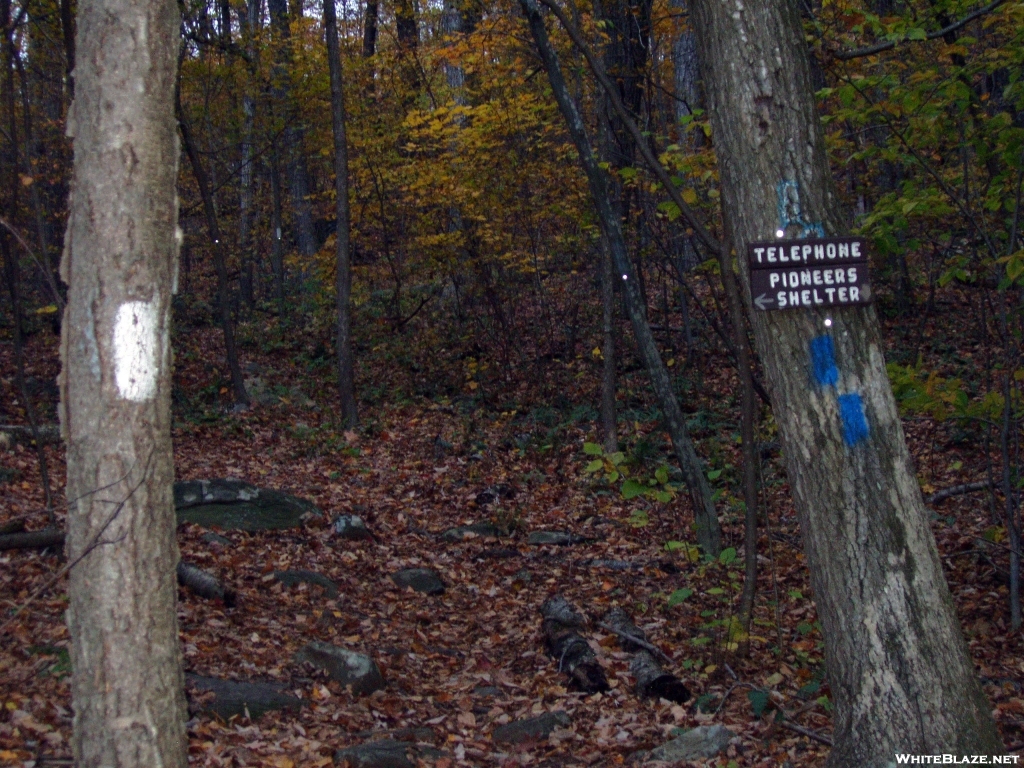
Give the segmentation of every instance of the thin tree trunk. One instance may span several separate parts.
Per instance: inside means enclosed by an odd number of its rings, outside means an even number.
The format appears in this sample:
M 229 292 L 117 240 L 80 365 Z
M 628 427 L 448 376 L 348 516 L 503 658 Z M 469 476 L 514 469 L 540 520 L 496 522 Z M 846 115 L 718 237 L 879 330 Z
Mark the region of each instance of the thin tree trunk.
M 602 237 L 601 250 L 602 337 L 601 421 L 604 447 L 606 453 L 618 452 L 616 394 L 616 348 L 614 326 L 614 266 L 606 241 Z
M 63 308 L 57 281 L 54 275 L 54 264 L 51 258 L 42 205 L 39 193 L 39 183 L 33 163 L 35 146 L 28 89 L 28 79 L 20 55 L 14 58 L 21 85 L 23 120 L 26 146 L 25 157 L 25 173 L 31 180 L 29 188 L 33 209 L 40 249 L 40 262 L 39 267 L 42 272 L 42 279 L 54 297 L 56 304 Z
M 752 320 L 758 351 L 769 381 L 795 505 L 801 524 L 816 604 L 823 628 L 828 683 L 836 705 L 834 747 L 827 763 L 830 768 L 878 768 L 893 764 L 895 753 L 996 754 L 1004 751 L 963 639 L 935 546 L 885 370 L 882 339 L 873 306 L 753 313 Z M 833 192 L 822 131 L 815 105 L 803 28 L 798 10 L 790 0 L 764 0 L 756 5 L 735 0 L 694 0 L 691 7 L 721 176 L 722 199 L 746 289 L 750 289 L 746 250 L 749 242 L 770 238 L 780 227 L 778 189 L 785 191 L 791 209 L 799 201 L 804 229 L 820 228 L 835 236 L 846 229 Z
M 231 313 L 227 262 L 223 240 L 220 232 L 209 183 L 204 170 L 192 135 L 191 128 L 179 101 L 176 105 L 179 125 L 183 143 L 199 188 L 212 246 L 215 269 L 217 276 L 221 323 L 224 338 L 226 358 L 235 402 L 240 405 L 248 405 L 249 401 L 245 388 L 238 356 Z
M 75 30 L 74 17 L 72 9 L 72 0 L 60 0 L 60 15 L 65 57 L 65 71 L 67 95 L 67 102 L 69 106 L 74 97 L 74 80 L 73 73 L 75 65 Z
M 520 0 L 555 96 L 586 173 L 601 227 L 609 245 L 617 275 L 622 277 L 622 292 L 641 356 L 645 363 L 688 487 L 694 508 L 697 539 L 705 553 L 715 556 L 720 552 L 720 527 L 703 467 L 694 449 L 686 429 L 685 420 L 648 323 L 635 273 L 627 252 L 619 220 L 612 208 L 603 171 L 599 167 L 589 142 L 583 122 L 568 91 L 555 53 L 549 41 L 537 0 Z
M 273 72 L 273 97 L 276 102 L 285 105 L 285 123 L 283 135 L 283 148 L 288 176 L 289 193 L 293 215 L 292 220 L 299 254 L 304 257 L 303 266 L 300 270 L 303 284 L 302 290 L 306 289 L 309 259 L 318 251 L 313 223 L 309 176 L 304 146 L 304 131 L 291 91 L 289 80 L 292 47 L 290 35 L 288 7 L 286 0 L 268 0 L 271 24 L 279 40 L 278 59 Z
M 279 158 L 276 149 L 272 149 L 270 161 L 270 169 L 272 200 L 271 223 L 273 243 L 271 257 L 271 264 L 274 280 L 274 292 L 278 307 L 278 316 L 282 321 L 286 316 L 285 294 L 285 271 L 282 223 L 283 215 L 283 193 L 279 167 Z
M 362 57 L 369 58 L 375 56 L 378 30 L 378 20 L 379 8 L 377 0 L 367 0 L 365 9 L 363 38 Z
M 180 23 L 177 4 L 170 0 L 83 0 L 79 6 L 75 104 L 66 129 L 74 141 L 74 182 L 61 275 L 70 288 L 61 342 L 61 427 L 67 446 L 67 498 L 77 500 L 69 507 L 67 545 L 70 568 L 68 620 L 71 638 L 74 758 L 76 767 L 149 766 L 185 768 L 187 761 L 186 711 L 176 612 L 175 566 L 178 559 L 172 489 L 170 307 L 176 260 L 178 147 L 175 133 L 174 98 Z
M 249 78 L 242 97 L 243 122 L 242 133 L 240 182 L 239 227 L 240 272 L 240 293 L 243 301 L 251 308 L 255 306 L 253 251 L 251 239 L 255 175 L 254 127 L 255 123 L 255 100 L 253 92 L 258 72 L 256 60 L 257 50 L 254 44 L 254 37 L 259 28 L 259 12 L 261 0 L 248 0 L 244 15 L 240 13 L 244 41 L 249 58 L 248 67 Z
M 351 332 L 351 305 L 350 228 L 349 214 L 347 146 L 342 71 L 334 0 L 324 0 L 325 32 L 329 63 L 332 110 L 332 123 L 335 155 L 336 195 L 336 301 L 337 323 L 336 348 L 342 424 L 350 428 L 358 424 L 357 404 L 355 396 L 354 373 Z
M 39 425 L 32 399 L 25 377 L 25 367 L 23 337 L 21 322 L 21 307 L 18 263 L 10 246 L 9 238 L 5 237 L 0 244 L 3 251 L 3 257 L 13 316 L 15 318 L 13 334 L 15 357 L 15 378 L 36 449 L 44 495 L 44 499 L 50 525 L 55 524 L 51 490 L 45 446 L 45 441 L 41 439 Z

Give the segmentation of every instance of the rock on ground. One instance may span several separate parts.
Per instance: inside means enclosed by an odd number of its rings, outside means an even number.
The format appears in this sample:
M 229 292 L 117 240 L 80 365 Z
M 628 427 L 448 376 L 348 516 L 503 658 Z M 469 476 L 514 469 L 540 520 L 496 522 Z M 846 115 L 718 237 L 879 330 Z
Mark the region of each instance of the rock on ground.
M 518 744 L 530 741 L 538 741 L 547 738 L 557 726 L 568 727 L 572 721 L 564 711 L 547 712 L 535 717 L 508 723 L 495 729 L 492 734 L 492 742 L 497 743 L 513 743 Z
M 707 726 L 699 726 L 688 731 L 645 754 L 643 759 L 670 762 L 690 760 L 713 757 L 726 748 L 731 740 L 736 734 L 720 724 Z
M 284 692 L 286 687 L 280 684 L 256 682 L 243 682 L 186 674 L 186 680 L 189 686 L 200 694 L 196 709 L 200 711 L 212 713 L 225 720 L 234 716 L 249 717 L 255 720 L 267 711 L 284 709 L 299 710 L 303 704 L 301 700 Z M 207 698 L 204 693 L 213 693 L 213 698 Z
M 333 528 L 336 534 L 342 538 L 353 540 L 372 539 L 373 535 L 366 525 L 363 519 L 357 515 L 342 515 L 335 519 L 333 523 Z
M 402 588 L 410 587 L 415 591 L 430 595 L 442 594 L 446 588 L 444 583 L 437 572 L 428 568 L 409 568 L 394 573 L 391 577 L 395 584 Z
M 216 526 L 226 530 L 256 531 L 281 529 L 301 526 L 309 518 L 322 516 L 322 512 L 307 500 L 274 489 L 260 488 L 237 479 L 216 479 L 174 483 L 174 496 L 178 522 L 190 522 L 207 527 Z
M 416 768 L 418 759 L 427 759 L 434 760 L 443 756 L 442 752 L 429 746 L 408 742 L 387 739 L 376 741 L 371 741 L 336 752 L 334 758 L 335 764 L 352 768 Z
M 302 583 L 309 583 L 323 588 L 325 593 L 328 598 L 334 598 L 338 596 L 339 591 L 336 583 L 330 579 L 323 575 L 312 571 L 299 569 L 301 570 L 274 571 L 273 576 L 284 585 L 290 587 Z
M 351 686 L 354 694 L 365 695 L 385 687 L 385 682 L 377 664 L 368 656 L 322 642 L 315 641 L 308 644 L 297 653 L 295 659 L 299 662 L 307 662 L 327 672 L 331 678 L 346 686 Z
M 458 542 L 467 539 L 477 537 L 499 537 L 501 533 L 497 526 L 489 522 L 478 522 L 468 525 L 460 526 L 446 530 L 441 537 L 444 540 L 450 542 Z

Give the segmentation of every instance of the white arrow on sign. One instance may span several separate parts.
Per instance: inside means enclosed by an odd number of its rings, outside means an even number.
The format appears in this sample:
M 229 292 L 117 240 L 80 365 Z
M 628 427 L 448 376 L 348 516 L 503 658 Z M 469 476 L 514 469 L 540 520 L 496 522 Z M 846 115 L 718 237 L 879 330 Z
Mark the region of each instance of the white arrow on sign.
M 775 304 L 775 299 L 771 298 L 767 298 L 765 293 L 763 293 L 754 299 L 755 305 L 761 310 L 765 310 L 767 305 Z

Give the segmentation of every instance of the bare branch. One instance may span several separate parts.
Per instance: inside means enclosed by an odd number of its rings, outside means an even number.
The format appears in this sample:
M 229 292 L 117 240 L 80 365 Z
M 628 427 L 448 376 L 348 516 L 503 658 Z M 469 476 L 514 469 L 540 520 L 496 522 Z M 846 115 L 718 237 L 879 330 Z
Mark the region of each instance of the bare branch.
M 1006 2 L 1006 0 L 994 0 L 993 2 L 968 14 L 961 19 L 939 30 L 927 34 L 925 40 L 933 40 L 959 30 L 972 21 L 995 10 Z M 850 51 L 841 50 L 833 53 L 834 58 L 845 61 L 867 56 L 890 50 L 905 43 L 924 42 L 920 40 L 912 40 L 904 39 L 897 41 L 888 41 Z

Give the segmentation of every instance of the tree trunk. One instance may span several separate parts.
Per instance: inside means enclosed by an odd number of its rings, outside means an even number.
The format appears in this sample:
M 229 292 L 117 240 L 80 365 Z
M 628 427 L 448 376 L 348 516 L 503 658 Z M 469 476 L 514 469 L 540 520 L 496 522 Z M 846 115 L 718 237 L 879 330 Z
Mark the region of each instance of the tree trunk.
M 249 403 L 240 366 L 234 334 L 234 326 L 231 314 L 229 286 L 225 248 L 219 227 L 209 183 L 202 165 L 191 131 L 191 127 L 179 102 L 176 106 L 183 143 L 199 188 L 213 250 L 213 255 L 218 287 L 218 298 L 225 349 L 235 404 L 245 405 Z
M 885 369 L 879 326 L 873 306 L 752 313 L 756 343 L 768 377 L 824 634 L 828 682 L 836 703 L 835 745 L 827 764 L 833 768 L 889 765 L 897 752 L 975 754 L 1003 752 L 964 642 L 927 520 Z M 790 0 L 766 0 L 752 5 L 735 0 L 693 0 L 693 14 L 731 236 L 749 290 L 746 244 L 771 237 L 781 227 L 779 194 L 787 194 L 791 236 L 819 229 L 836 236 L 847 228 L 835 198 L 813 93 L 803 30 L 798 10 Z
M 240 260 L 240 293 L 243 301 L 251 308 L 255 306 L 253 251 L 251 240 L 252 215 L 255 181 L 255 153 L 254 148 L 255 102 L 253 90 L 256 86 L 258 74 L 257 53 L 254 37 L 260 27 L 260 0 L 248 0 L 243 13 L 239 13 L 248 58 L 248 78 L 242 98 L 243 121 L 240 166 L 239 242 Z
M 306 282 L 308 259 L 316 253 L 317 246 L 313 223 L 309 176 L 304 147 L 304 130 L 300 122 L 298 111 L 292 98 L 289 77 L 291 61 L 291 44 L 287 0 L 268 0 L 271 23 L 279 42 L 278 59 L 273 72 L 273 96 L 276 103 L 285 104 L 283 143 L 295 232 L 296 245 L 300 254 L 307 259 L 302 268 L 302 283 Z
M 644 361 L 687 485 L 694 508 L 697 542 L 706 553 L 717 557 L 720 551 L 720 527 L 703 467 L 686 430 L 685 419 L 674 392 L 669 376 L 651 332 L 634 270 L 625 245 L 619 217 L 613 211 L 603 170 L 599 168 L 583 123 L 566 86 L 557 57 L 548 38 L 537 0 L 520 0 L 557 101 L 584 168 L 603 233 L 608 242 L 617 276 L 621 275 L 624 302 L 629 315 L 641 357 Z
M 65 57 L 65 74 L 68 105 L 72 102 L 74 97 L 74 80 L 73 73 L 75 65 L 75 34 L 74 15 L 72 9 L 72 0 L 60 0 L 60 12 L 61 26 Z
M 401 101 L 406 112 L 413 107 L 420 88 L 421 82 L 417 53 L 419 39 L 416 12 L 413 0 L 395 0 L 396 30 L 400 62 L 399 67 L 401 74 L 403 89 Z
M 365 58 L 369 58 L 375 55 L 378 30 L 378 24 L 379 6 L 377 0 L 367 0 L 365 11 L 364 22 L 362 56 Z
M 325 32 L 329 63 L 332 111 L 332 123 L 335 155 L 336 193 L 336 301 L 337 323 L 336 346 L 342 424 L 348 429 L 357 425 L 358 419 L 354 380 L 354 366 L 351 335 L 351 310 L 350 227 L 349 216 L 347 147 L 342 74 L 336 15 L 334 0 L 324 0 Z
M 177 260 L 177 195 L 178 147 L 175 132 L 174 97 L 179 35 L 179 10 L 172 0 L 85 0 L 79 5 L 75 101 L 67 132 L 74 140 L 74 182 L 61 275 L 70 288 L 61 342 L 61 426 L 67 445 L 67 498 L 77 500 L 69 506 L 67 546 L 70 569 L 69 599 L 74 719 L 73 746 L 76 766 L 158 766 L 184 768 L 187 764 L 186 710 L 176 614 L 175 566 L 178 559 L 172 489 L 170 318 L 171 291 Z
M 602 339 L 601 421 L 604 449 L 606 453 L 614 453 L 618 451 L 616 393 L 616 351 L 614 321 L 614 265 L 606 242 L 602 237 L 601 248 Z
M 272 197 L 271 224 L 273 242 L 271 256 L 271 264 L 274 281 L 274 293 L 278 306 L 278 316 L 282 321 L 285 317 L 285 275 L 284 252 L 282 235 L 283 215 L 283 193 L 280 175 L 279 160 L 276 148 L 272 147 L 270 161 L 270 174 Z

